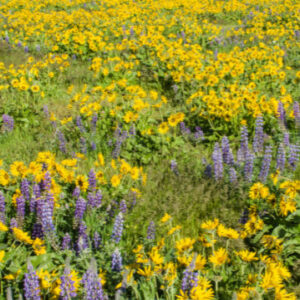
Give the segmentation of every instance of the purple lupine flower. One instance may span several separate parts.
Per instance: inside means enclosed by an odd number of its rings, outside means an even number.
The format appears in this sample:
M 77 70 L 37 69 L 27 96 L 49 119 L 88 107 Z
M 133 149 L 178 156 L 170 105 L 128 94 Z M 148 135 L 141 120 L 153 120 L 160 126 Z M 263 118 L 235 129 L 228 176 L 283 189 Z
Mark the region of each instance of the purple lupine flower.
M 293 109 L 293 113 L 295 120 L 295 124 L 296 128 L 299 128 L 300 126 L 300 111 L 299 102 L 294 102 Z
M 14 119 L 10 116 L 6 114 L 3 114 L 2 117 L 3 122 L 2 129 L 5 132 L 11 132 L 13 130 L 14 126 Z
M 26 200 L 29 200 L 30 198 L 30 184 L 29 182 L 26 178 L 21 181 L 21 187 L 20 187 L 22 195 L 23 195 Z
M 208 178 L 211 178 L 212 176 L 212 166 L 209 164 L 207 164 L 204 171 L 204 176 Z
M 120 272 L 122 269 L 122 257 L 120 252 L 119 249 L 117 249 L 113 252 L 112 257 L 112 262 L 111 267 L 112 271 Z
M 25 54 L 26 53 L 30 52 L 29 51 L 29 49 L 27 45 L 24 47 Z
M 2 191 L 0 191 L 0 221 L 5 224 L 5 198 Z
M 184 292 L 189 291 L 194 287 L 197 286 L 197 281 L 198 273 L 193 271 L 191 267 L 188 267 L 183 273 L 183 277 L 181 285 L 181 288 Z
M 175 83 L 172 87 L 175 94 L 177 93 L 179 88 L 178 87 Z
M 95 259 L 91 264 L 89 268 L 83 276 L 82 279 L 81 283 L 82 283 L 84 287 L 85 297 L 86 300 L 95 300 L 93 299 L 101 300 L 105 300 L 105 298 L 101 282 L 101 279 L 98 277 L 96 264 Z
M 9 42 L 9 36 L 6 35 L 5 38 L 5 40 L 8 44 Z
M 137 195 L 136 191 L 133 191 L 132 194 L 132 199 L 130 205 L 130 209 L 131 209 L 135 206 L 137 201 L 136 202 L 137 196 Z
M 282 102 L 280 100 L 278 103 L 278 112 L 277 110 L 279 120 L 283 123 L 281 124 L 285 124 L 286 120 L 286 115 L 284 107 Z
M 40 300 L 41 298 L 41 294 L 39 282 L 39 278 L 36 273 L 33 269 L 33 267 L 30 262 L 29 264 L 28 262 L 28 266 L 27 268 L 28 272 L 24 274 L 24 295 L 26 300 Z
M 88 199 L 87 203 L 88 207 L 93 208 L 97 207 L 96 206 L 96 197 L 94 193 L 93 192 L 89 192 L 87 196 L 87 201 Z
M 184 122 L 180 122 L 180 128 L 181 132 L 183 135 L 187 135 L 191 134 L 191 132 L 190 128 L 186 127 Z
M 230 183 L 236 183 L 237 181 L 237 174 L 234 168 L 232 166 L 229 170 L 229 177 Z
M 132 124 L 129 130 L 129 135 L 134 136 L 136 135 L 136 131 L 135 126 L 136 125 Z
M 240 217 L 239 221 L 241 224 L 246 224 L 249 218 L 249 210 L 246 208 L 245 208 L 242 213 L 241 218 Z
M 76 221 L 79 222 L 81 220 L 82 220 L 84 213 L 86 209 L 86 201 L 81 197 L 80 196 L 76 202 L 76 207 L 74 216 Z
M 17 228 L 18 228 L 18 224 L 16 219 L 15 218 L 11 218 L 10 223 L 10 229 Z
M 123 230 L 123 222 L 124 224 L 123 215 L 121 211 L 117 216 L 115 220 L 115 221 L 113 229 L 112 236 L 111 238 L 117 243 L 119 243 L 121 239 Z
M 156 239 L 155 238 L 155 231 L 156 231 L 155 227 L 155 223 L 152 221 L 151 221 L 147 229 L 147 239 L 152 240 Z
M 95 195 L 95 201 L 96 207 L 100 207 L 102 202 L 102 198 L 103 198 L 102 192 L 101 190 L 97 190 L 96 194 Z
M 101 244 L 101 237 L 98 232 L 95 232 L 94 234 L 93 241 L 95 250 L 96 249 L 98 249 Z
M 92 141 L 90 145 L 93 152 L 94 151 L 95 151 L 97 147 L 96 148 L 96 143 Z
M 97 114 L 93 114 L 93 116 L 91 122 L 91 127 L 92 131 L 95 131 L 97 126 L 98 116 Z
M 33 187 L 33 194 L 36 198 L 40 198 L 41 196 L 40 186 L 38 184 L 34 184 Z
M 76 124 L 78 128 L 80 131 L 81 132 L 83 133 L 86 132 L 86 131 L 83 125 L 82 121 L 81 116 L 77 116 L 76 119 Z
M 214 150 L 212 154 L 212 158 L 214 165 L 214 171 L 215 179 L 217 180 L 221 180 L 223 177 L 223 159 L 222 152 L 219 146 L 219 143 L 215 143 Z
M 48 234 L 54 231 L 55 228 L 54 227 L 52 217 L 53 219 L 53 209 L 51 204 L 47 202 L 44 202 L 42 205 L 41 218 L 43 230 L 44 234 Z
M 221 143 L 222 151 L 222 155 L 224 163 L 229 164 L 227 165 L 232 165 L 234 164 L 234 160 L 232 152 L 230 148 L 229 141 L 227 136 L 224 136 L 222 139 L 222 145 Z
M 258 153 L 263 151 L 264 136 L 263 125 L 263 118 L 261 115 L 257 117 L 256 121 L 255 134 L 253 142 L 253 148 L 254 152 Z
M 240 146 L 242 154 L 244 159 L 246 158 L 246 155 L 248 151 L 248 131 L 247 126 L 242 126 L 241 135 L 241 142 Z
M 254 160 L 254 156 L 249 150 L 246 154 L 245 160 L 244 171 L 244 176 L 247 181 L 250 182 L 252 181 L 253 166 Z
M 283 142 L 285 146 L 285 147 L 289 147 L 290 143 L 289 138 L 289 132 L 287 131 L 284 132 Z
M 66 233 L 63 238 L 62 243 L 62 247 L 61 245 L 62 250 L 66 250 L 70 249 L 71 238 L 69 234 L 67 233 Z
M 82 221 L 79 226 L 78 232 L 79 232 L 77 244 L 77 251 L 80 252 L 83 250 L 88 248 L 88 237 L 86 231 L 87 227 L 86 226 Z
M 50 192 L 52 184 L 51 182 L 52 182 L 51 176 L 49 171 L 47 171 L 44 176 L 43 185 L 43 189 L 46 191 Z
M 19 48 L 23 47 L 22 46 L 22 42 L 20 41 L 18 41 L 17 46 Z
M 293 170 L 295 170 L 297 166 L 297 164 L 299 160 L 300 151 L 300 147 L 296 145 L 292 144 L 291 143 L 289 150 L 289 156 L 288 161 Z
M 127 205 L 125 200 L 121 200 L 120 205 L 120 211 L 123 212 L 121 213 L 125 215 L 127 211 Z
M 73 60 L 77 60 L 75 59 L 77 58 L 75 54 L 73 54 L 72 57 Z
M 179 173 L 177 163 L 175 159 L 174 159 L 172 160 L 171 161 L 171 162 L 170 166 L 173 173 L 177 176 L 179 175 Z
M 96 178 L 96 174 L 94 170 L 95 169 L 91 169 L 88 175 L 89 189 L 91 190 L 95 190 L 96 188 L 97 181 Z
M 285 167 L 285 163 L 286 159 L 285 150 L 283 144 L 281 143 L 278 148 L 277 157 L 277 161 L 276 168 L 280 170 L 281 171 L 283 171 Z
M 75 198 L 79 198 L 80 194 L 80 188 L 76 186 L 73 191 L 72 196 Z
M 84 137 L 81 137 L 80 140 L 80 151 L 85 154 L 87 153 L 87 149 L 86 140 Z
M 59 148 L 61 152 L 66 153 L 66 140 L 64 134 L 59 130 L 58 129 L 57 134 L 59 142 Z
M 25 212 L 25 200 L 23 196 L 22 195 L 16 198 L 17 208 L 17 214 L 18 220 L 22 223 L 23 218 L 24 220 Z
M 32 238 L 33 239 L 40 238 L 41 240 L 44 236 L 42 226 L 40 223 L 36 223 L 33 225 L 32 236 L 31 234 Z
M 196 126 L 195 128 L 196 132 L 194 134 L 194 138 L 197 140 L 201 140 L 202 142 L 205 138 L 204 139 L 204 134 L 202 130 L 199 126 Z
M 265 154 L 264 155 L 262 164 L 259 176 L 260 181 L 265 182 L 269 173 L 270 163 L 271 165 L 272 153 L 272 146 L 267 146 L 265 150 Z
M 75 282 L 72 280 L 69 267 L 66 267 L 64 271 L 64 273 L 61 277 L 60 294 L 62 300 L 69 300 L 73 297 L 76 297 L 77 295 L 76 290 L 74 284 Z
M 43 107 L 43 111 L 46 118 L 49 119 L 50 115 L 49 114 L 49 109 L 47 105 L 44 105 Z
M 237 165 L 239 165 L 244 161 L 243 152 L 242 154 L 242 149 L 240 148 L 237 150 L 236 159 L 237 157 L 236 161 Z

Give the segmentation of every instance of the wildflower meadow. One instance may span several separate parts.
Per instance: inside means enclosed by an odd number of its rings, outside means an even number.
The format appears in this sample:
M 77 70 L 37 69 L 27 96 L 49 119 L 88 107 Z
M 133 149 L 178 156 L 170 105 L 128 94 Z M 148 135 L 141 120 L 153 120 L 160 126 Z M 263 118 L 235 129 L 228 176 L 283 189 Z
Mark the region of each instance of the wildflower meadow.
M 0 0 L 0 299 L 48 300 L 52 299 L 115 300 L 300 300 L 300 8 L 300 2 L 295 0 L 7 0 Z

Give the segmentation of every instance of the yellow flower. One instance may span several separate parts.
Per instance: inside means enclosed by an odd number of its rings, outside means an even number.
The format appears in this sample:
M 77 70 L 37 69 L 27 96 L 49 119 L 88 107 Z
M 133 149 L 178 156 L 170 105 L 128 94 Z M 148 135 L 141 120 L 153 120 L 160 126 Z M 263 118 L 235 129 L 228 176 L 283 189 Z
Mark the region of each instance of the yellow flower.
M 0 253 L 0 262 L 3 262 L 3 259 L 5 255 L 5 251 L 3 250 L 1 250 Z
M 193 248 L 193 246 L 196 241 L 195 239 L 192 239 L 188 237 L 186 238 L 184 238 L 176 242 L 176 246 L 175 246 L 178 252 L 181 253 L 182 253 Z
M 214 254 L 209 257 L 209 261 L 215 265 L 215 266 L 219 266 L 222 265 L 228 261 L 229 261 L 228 254 L 225 248 L 219 248 L 218 250 L 213 253 Z
M 33 242 L 33 241 L 30 237 L 27 232 L 22 231 L 22 230 L 15 227 L 13 228 L 12 229 L 12 230 L 17 240 L 18 240 L 26 244 L 32 244 Z
M 216 217 L 214 220 L 214 221 L 209 220 L 205 222 L 202 223 L 201 226 L 202 229 L 212 230 L 216 229 L 217 225 L 218 227 L 219 221 Z
M 130 172 L 131 176 L 131 177 L 133 180 L 137 180 L 139 177 L 139 168 L 135 167 L 133 167 Z
M 5 232 L 9 231 L 8 230 L 8 227 L 0 221 L 0 231 Z
M 82 175 L 78 175 L 76 178 L 75 182 L 76 186 L 78 186 L 82 191 L 86 191 L 88 187 L 89 183 L 88 185 L 88 181 L 86 177 L 87 176 Z
M 10 171 L 13 176 L 17 177 L 22 176 L 20 177 L 25 177 L 27 169 L 24 163 L 20 161 L 15 161 L 14 163 L 10 165 Z
M 0 184 L 4 186 L 8 185 L 10 183 L 10 179 L 9 175 L 6 171 L 1 169 L 0 172 Z
M 104 157 L 102 153 L 98 153 L 98 158 L 100 166 L 104 166 L 105 164 Z
M 104 177 L 104 173 L 102 171 L 98 171 L 96 174 L 96 177 L 98 181 L 102 184 L 106 184 L 106 181 Z
M 113 175 L 111 179 L 111 183 L 113 187 L 117 187 L 120 183 L 122 177 L 120 176 L 122 175 Z
M 259 259 L 255 256 L 256 254 L 256 252 L 252 252 L 247 250 L 242 250 L 238 252 L 235 253 L 242 259 L 242 260 L 246 262 L 256 261 Z
M 32 246 L 34 251 L 37 256 L 40 255 L 44 254 L 46 253 L 46 249 L 44 245 L 44 241 L 38 238 L 37 237 L 34 241 Z
M 40 87 L 36 85 L 32 85 L 34 86 L 31 86 L 31 91 L 35 93 L 39 91 L 40 89 Z
M 296 207 L 297 205 L 296 201 L 293 199 L 286 199 L 283 197 L 282 197 L 279 204 L 280 208 L 280 214 L 284 216 L 286 216 L 290 213 L 292 213 L 296 211 L 297 207 Z
M 169 214 L 165 213 L 165 214 L 161 219 L 160 221 L 163 223 L 166 223 L 170 218 L 171 220 L 171 216 Z
M 169 130 L 168 123 L 166 122 L 162 122 L 159 126 L 158 131 L 160 134 L 164 134 L 168 132 Z
M 150 280 L 151 276 L 155 273 L 154 272 L 151 267 L 152 266 L 145 266 L 144 269 L 139 268 L 137 272 L 137 274 L 141 275 L 147 278 L 147 280 Z
M 264 184 L 257 182 L 259 183 L 255 183 L 250 189 L 249 193 L 249 197 L 254 200 L 257 199 L 261 198 L 264 199 L 269 195 L 269 189 L 263 185 Z

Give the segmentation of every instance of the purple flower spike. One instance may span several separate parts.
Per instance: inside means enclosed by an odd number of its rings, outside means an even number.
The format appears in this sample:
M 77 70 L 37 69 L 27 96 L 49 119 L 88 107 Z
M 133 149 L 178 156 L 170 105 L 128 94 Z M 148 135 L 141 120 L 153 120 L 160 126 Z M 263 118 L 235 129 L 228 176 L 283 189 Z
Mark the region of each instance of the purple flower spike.
M 234 164 L 234 160 L 232 152 L 230 148 L 229 141 L 227 137 L 225 135 L 222 139 L 222 154 L 224 163 L 229 164 L 227 165 L 232 165 Z
M 122 269 L 122 257 L 120 251 L 117 249 L 113 252 L 112 257 L 112 263 L 111 267 L 112 271 L 120 272 Z
M 286 158 L 285 151 L 283 144 L 281 143 L 278 148 L 277 157 L 277 161 L 276 168 L 280 170 L 281 171 L 283 171 L 285 167 Z
M 10 116 L 6 114 L 3 114 L 2 117 L 3 122 L 2 129 L 5 132 L 11 132 L 13 130 L 14 126 L 14 119 Z
M 299 160 L 300 151 L 300 147 L 296 145 L 291 144 L 290 147 L 289 152 L 289 156 L 288 161 L 293 170 L 295 170 L 297 166 L 297 164 Z
M 219 146 L 219 143 L 215 143 L 214 150 L 212 155 L 212 159 L 214 164 L 214 171 L 215 179 L 217 180 L 221 180 L 223 177 L 223 157 L 222 152 Z
M 155 231 L 156 231 L 154 222 L 152 221 L 151 221 L 148 227 L 147 232 L 147 239 L 152 240 L 156 239 L 155 238 Z
M 81 197 L 79 197 L 76 203 L 75 215 L 74 216 L 76 221 L 79 222 L 81 220 L 82 220 L 84 213 L 86 209 L 86 201 Z
M 69 234 L 67 232 L 63 238 L 62 243 L 62 250 L 66 250 L 70 249 L 71 238 Z
M 245 179 L 249 182 L 253 181 L 252 180 L 253 166 L 254 160 L 254 156 L 249 150 L 246 154 L 245 161 L 244 169 L 244 173 Z
M 259 179 L 263 182 L 265 182 L 267 178 L 269 171 L 270 166 L 272 157 L 272 146 L 267 146 L 265 150 L 265 154 L 264 155 L 262 164 L 259 176 Z
M 94 259 L 91 263 L 89 268 L 83 276 L 81 281 L 84 287 L 85 297 L 86 300 L 92 300 L 96 299 L 101 300 L 105 300 L 106 298 L 104 294 L 101 282 L 101 280 L 98 276 L 97 271 L 96 261 Z
M 96 188 L 97 181 L 96 180 L 96 174 L 94 170 L 92 169 L 91 169 L 88 175 L 89 189 L 91 190 L 95 190 Z
M 248 130 L 246 126 L 242 126 L 241 137 L 241 144 L 240 146 L 242 154 L 244 159 L 246 159 L 246 155 L 248 152 Z
M 41 298 L 41 294 L 39 282 L 39 279 L 36 273 L 33 269 L 32 265 L 29 262 L 28 267 L 28 271 L 29 272 L 25 273 L 24 284 L 24 291 L 25 299 L 28 300 L 40 300 Z
M 112 240 L 113 240 L 117 243 L 119 243 L 121 239 L 123 230 L 123 225 L 124 221 L 123 218 L 123 214 L 120 212 L 117 216 L 115 220 L 114 226 L 112 234 Z
M 77 296 L 76 291 L 74 284 L 75 283 L 72 279 L 70 274 L 70 270 L 67 266 L 64 271 L 64 272 L 63 276 L 61 276 L 60 295 L 62 300 L 69 300 L 73 297 L 75 297 Z
M 263 150 L 264 137 L 263 124 L 263 118 L 262 116 L 258 116 L 256 120 L 255 137 L 254 135 L 253 145 L 253 149 L 255 153 L 262 152 Z

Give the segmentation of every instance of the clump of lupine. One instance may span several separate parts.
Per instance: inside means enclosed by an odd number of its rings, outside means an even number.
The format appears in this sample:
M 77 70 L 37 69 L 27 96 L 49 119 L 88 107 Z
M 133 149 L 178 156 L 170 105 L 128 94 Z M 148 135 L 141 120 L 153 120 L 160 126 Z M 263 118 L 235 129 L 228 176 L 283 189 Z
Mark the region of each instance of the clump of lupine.
M 236 183 L 238 177 L 248 182 L 252 182 L 258 180 L 265 182 L 271 170 L 274 171 L 277 169 L 281 172 L 288 170 L 294 171 L 297 167 L 300 156 L 300 145 L 290 143 L 288 132 L 284 131 L 280 141 L 278 142 L 265 134 L 263 128 L 263 119 L 260 115 L 256 121 L 255 134 L 253 139 L 252 148 L 248 136 L 248 130 L 246 126 L 242 126 L 240 141 L 240 146 L 237 151 L 236 159 L 234 159 L 233 151 L 229 143 L 228 137 L 224 136 L 222 139 L 222 147 L 220 147 L 218 142 L 215 144 L 212 158 L 215 180 L 221 180 L 227 177 L 223 169 L 227 170 L 230 183 Z M 282 113 L 281 118 L 285 115 Z

